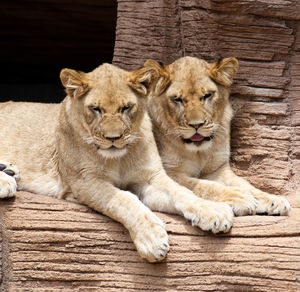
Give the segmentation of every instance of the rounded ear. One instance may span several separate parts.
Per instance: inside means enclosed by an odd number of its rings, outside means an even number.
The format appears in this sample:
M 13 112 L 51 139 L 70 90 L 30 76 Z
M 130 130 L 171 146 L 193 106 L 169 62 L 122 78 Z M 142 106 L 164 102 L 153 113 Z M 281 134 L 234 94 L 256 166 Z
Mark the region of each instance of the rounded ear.
M 158 77 L 158 75 L 157 71 L 152 68 L 146 68 L 144 67 L 132 72 L 131 71 L 128 81 L 129 86 L 133 89 L 140 94 L 144 96 L 147 96 L 151 90 L 154 84 Z
M 219 61 L 212 63 L 214 64 L 210 64 L 209 72 L 209 76 L 216 82 L 226 87 L 229 87 L 233 83 L 233 79 L 238 69 L 238 60 L 233 57 L 229 57 L 231 58 L 226 58 L 218 60 Z
M 70 97 L 77 98 L 83 96 L 90 88 L 86 76 L 87 75 L 83 72 L 70 69 L 62 69 L 60 73 L 60 78 L 62 83 L 66 90 L 66 92 Z
M 153 87 L 154 94 L 158 96 L 162 94 L 168 87 L 171 81 L 169 67 L 160 62 L 153 60 L 150 59 L 145 62 L 144 67 L 145 68 L 150 68 L 156 71 L 157 73 L 157 77 L 155 81 L 155 83 Z

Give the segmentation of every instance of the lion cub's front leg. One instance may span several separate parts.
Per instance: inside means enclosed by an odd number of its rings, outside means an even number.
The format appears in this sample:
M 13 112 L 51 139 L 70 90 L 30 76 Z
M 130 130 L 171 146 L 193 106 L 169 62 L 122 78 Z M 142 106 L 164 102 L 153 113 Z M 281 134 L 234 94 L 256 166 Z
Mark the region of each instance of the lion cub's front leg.
M 121 223 L 129 230 L 132 239 L 141 257 L 146 259 L 150 262 L 154 262 L 163 260 L 169 250 L 168 237 L 164 224 L 157 216 L 138 199 L 138 197 L 130 192 L 121 190 L 115 187 L 111 184 L 105 181 L 98 180 L 89 182 L 89 181 L 79 179 L 72 186 L 72 193 L 76 195 L 77 200 Z
M 17 181 L 15 180 L 18 180 L 20 176 L 19 170 L 13 164 L 1 160 L 0 163 L 0 198 L 2 198 L 13 197 L 17 190 Z
M 178 184 L 170 178 L 162 171 L 153 177 L 150 183 L 138 186 L 135 191 L 140 194 L 143 203 L 153 210 L 169 213 L 181 215 L 192 222 L 192 225 L 196 225 L 205 231 L 212 231 L 213 233 L 224 232 L 228 232 L 232 225 L 233 217 L 233 213 L 230 207 L 226 203 L 213 202 L 201 199 L 192 193 L 192 192 Z

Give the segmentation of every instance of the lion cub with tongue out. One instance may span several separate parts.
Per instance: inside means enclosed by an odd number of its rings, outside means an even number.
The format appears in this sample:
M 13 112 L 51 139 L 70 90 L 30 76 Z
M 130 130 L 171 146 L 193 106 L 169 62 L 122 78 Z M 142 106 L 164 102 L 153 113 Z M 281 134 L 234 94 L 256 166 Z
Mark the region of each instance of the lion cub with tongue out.
M 188 189 L 178 184 L 166 175 L 160 159 L 152 132 L 151 122 L 146 111 L 148 93 L 158 75 L 157 68 L 142 68 L 136 71 L 128 72 L 106 63 L 88 74 L 69 69 L 62 70 L 61 79 L 67 93 L 65 100 L 60 104 L 18 103 L 9 102 L 0 104 L 0 198 L 13 196 L 16 189 L 63 198 L 72 197 L 98 211 L 120 222 L 128 229 L 140 255 L 151 262 L 163 260 L 169 250 L 168 237 L 163 223 L 151 210 L 180 214 L 202 229 L 214 232 L 226 232 L 231 228 L 233 216 L 231 208 L 226 204 L 207 201 L 197 197 Z
M 232 116 L 232 111 L 229 101 L 229 88 L 238 69 L 238 61 L 234 58 L 226 58 L 214 63 L 210 64 L 200 59 L 192 57 L 184 57 L 169 65 L 165 65 L 149 59 L 144 66 L 148 68 L 155 68 L 159 73 L 159 77 L 149 97 L 148 107 L 153 123 L 155 137 L 163 164 L 167 172 L 175 181 L 191 190 L 200 197 L 211 200 L 228 203 L 236 215 L 245 215 L 259 213 L 274 215 L 287 215 L 291 207 L 285 198 L 268 194 L 252 186 L 245 180 L 234 174 L 230 168 L 229 162 L 230 152 L 230 123 Z

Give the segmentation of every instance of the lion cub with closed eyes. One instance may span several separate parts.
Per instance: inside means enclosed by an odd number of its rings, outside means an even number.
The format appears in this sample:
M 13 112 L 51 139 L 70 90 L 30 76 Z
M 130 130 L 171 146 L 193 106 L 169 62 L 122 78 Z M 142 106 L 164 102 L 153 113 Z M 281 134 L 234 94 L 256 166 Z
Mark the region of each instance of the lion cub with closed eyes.
M 151 262 L 163 260 L 169 249 L 168 238 L 163 222 L 149 209 L 166 212 L 180 214 L 202 229 L 214 232 L 226 232 L 231 228 L 233 216 L 231 208 L 226 204 L 207 201 L 197 197 L 189 190 L 179 185 L 166 175 L 160 159 L 152 132 L 151 123 L 146 110 L 148 92 L 158 75 L 157 69 L 143 68 L 129 73 L 110 64 L 103 64 L 92 72 L 86 73 L 65 69 L 61 72 L 61 80 L 66 89 L 67 96 L 61 104 L 17 103 L 11 102 L 0 104 L 0 158 L 0 197 L 10 197 L 19 189 L 61 198 L 71 197 L 120 222 L 128 229 L 138 251 L 141 256 Z
M 230 124 L 232 116 L 232 111 L 229 101 L 229 88 L 238 69 L 238 61 L 234 58 L 226 58 L 212 64 L 200 59 L 192 57 L 184 57 L 167 66 L 149 59 L 145 64 L 145 68 L 154 68 L 159 72 L 160 76 L 149 98 L 149 112 L 153 122 L 155 137 L 163 164 L 167 172 L 175 181 L 191 190 L 200 197 L 211 200 L 228 203 L 236 215 L 243 215 L 265 213 L 272 215 L 288 215 L 290 208 L 288 201 L 283 197 L 271 195 L 256 188 L 243 179 L 234 174 L 230 168 L 229 162 L 230 152 Z

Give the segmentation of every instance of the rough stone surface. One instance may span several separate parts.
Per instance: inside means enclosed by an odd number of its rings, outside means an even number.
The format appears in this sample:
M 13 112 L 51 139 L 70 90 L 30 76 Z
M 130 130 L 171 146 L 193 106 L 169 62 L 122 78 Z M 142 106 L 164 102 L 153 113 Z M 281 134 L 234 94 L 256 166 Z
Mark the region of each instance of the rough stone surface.
M 153 58 L 169 64 L 179 57 L 188 55 L 199 57 L 211 62 L 221 57 L 234 56 L 240 60 L 240 68 L 232 88 L 232 103 L 235 110 L 235 117 L 232 124 L 232 164 L 237 174 L 244 176 L 259 188 L 278 194 L 300 193 L 300 42 L 300 2 L 296 0 L 287 1 L 277 0 L 268 0 L 264 1 L 250 0 L 241 1 L 213 0 L 198 1 L 168 0 L 151 1 L 141 0 L 132 1 L 118 0 L 118 16 L 114 57 L 114 63 L 126 69 L 133 69 L 142 65 L 146 59 Z
M 150 264 L 139 257 L 127 231 L 122 225 L 81 205 L 45 196 L 19 192 L 15 200 L 3 200 L 0 206 L 1 234 L 3 238 L 2 252 L 3 258 L 1 291 L 151 291 L 300 291 L 300 203 L 299 196 L 289 196 L 294 207 L 290 217 L 268 216 L 254 216 L 238 217 L 234 219 L 234 226 L 230 234 L 216 235 L 206 233 L 192 226 L 182 217 L 157 213 L 160 218 L 165 221 L 171 249 L 165 261 L 158 264 Z
M 296 0 L 287 1 L 277 0 L 251 0 L 239 1 L 217 0 L 173 0 L 138 0 L 134 1 L 118 0 L 118 16 L 114 57 L 113 62 L 126 69 L 135 69 L 143 64 L 146 59 L 153 58 L 168 64 L 180 57 L 189 55 L 199 57 L 211 62 L 221 57 L 235 56 L 239 59 L 240 67 L 233 86 L 231 100 L 235 113 L 232 125 L 232 155 L 231 160 L 234 171 L 247 179 L 257 187 L 275 194 L 287 195 L 292 202 L 294 215 L 288 219 L 297 225 L 299 221 L 299 215 L 295 214 L 295 203 L 291 198 L 300 198 L 300 2 Z M 212 291 L 266 291 L 300 291 L 299 274 L 295 279 L 295 286 L 288 284 L 280 284 L 271 277 L 282 272 L 295 275 L 299 263 L 291 262 L 290 268 L 278 258 L 289 244 L 279 244 L 287 240 L 283 226 L 265 225 L 268 220 L 278 220 L 273 217 L 248 217 L 236 218 L 234 227 L 229 238 L 215 238 L 211 246 L 208 242 L 212 237 L 201 237 L 199 248 L 212 247 L 220 252 L 213 253 L 209 259 L 201 259 L 202 252 L 192 249 L 193 257 L 201 256 L 193 264 L 193 271 L 186 280 L 184 286 L 172 286 L 176 290 Z M 299 256 L 299 236 L 297 231 L 293 235 L 298 250 L 294 254 Z M 186 241 L 192 242 L 188 235 L 180 238 L 179 247 Z M 178 262 L 178 268 L 185 270 L 185 263 L 190 261 L 187 257 L 184 262 Z M 223 270 L 223 263 L 218 262 L 224 258 L 229 260 L 230 264 Z M 253 257 L 248 254 L 250 250 L 255 253 L 261 253 L 269 259 L 263 259 L 260 254 Z M 167 260 L 179 257 L 174 248 Z M 260 251 L 256 244 L 271 250 Z M 206 266 L 208 274 L 202 273 Z M 233 246 L 237 247 L 236 251 L 230 250 Z M 268 233 L 276 230 L 277 235 Z M 273 244 L 281 245 L 273 249 Z M 246 225 L 238 225 L 241 221 Z M 192 238 L 199 242 L 200 238 Z M 186 223 L 181 227 L 187 228 Z M 254 269 L 256 274 L 253 278 Z

